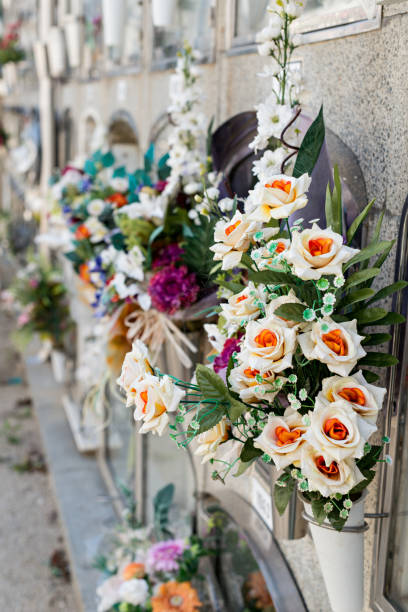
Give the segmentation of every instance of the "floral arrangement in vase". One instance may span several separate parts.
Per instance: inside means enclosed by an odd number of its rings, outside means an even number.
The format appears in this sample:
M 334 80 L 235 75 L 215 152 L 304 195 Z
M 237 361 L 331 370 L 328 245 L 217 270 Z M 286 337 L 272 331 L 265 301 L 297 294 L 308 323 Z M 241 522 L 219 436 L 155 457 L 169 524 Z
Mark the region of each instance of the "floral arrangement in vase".
M 338 531 L 344 527 L 353 504 L 373 479 L 377 462 L 390 460 L 381 458 L 386 438 L 379 445 L 370 442 L 386 390 L 373 384 L 379 375 L 365 368 L 394 366 L 398 360 L 380 349 L 391 337 L 380 328 L 402 322 L 403 317 L 378 306 L 377 302 L 408 286 L 404 280 L 376 290 L 372 286 L 395 241 L 380 240 L 382 212 L 369 245 L 356 249 L 355 236 L 374 203 L 369 203 L 349 227 L 345 227 L 340 176 L 335 167 L 333 188 L 327 187 L 325 208 L 326 224 L 318 219 L 306 223 L 302 219 L 290 220 L 292 214 L 307 207 L 311 176 L 324 140 L 324 125 L 322 110 L 307 132 L 291 163 L 292 174 L 284 174 L 286 162 L 277 174 L 275 164 L 254 167 L 259 180 L 240 209 L 236 205 L 215 225 L 213 251 L 220 273 L 217 279 L 225 297 L 218 309 L 218 324 L 206 326 L 215 350 L 209 365 L 197 365 L 194 382 L 181 381 L 151 368 L 146 348 L 138 341 L 125 359 L 119 384 L 126 394 L 128 406 L 134 406 L 134 418 L 142 423 L 141 432 L 162 433 L 170 422 L 171 436 L 180 447 L 195 445 L 195 453 L 214 465 L 213 478 L 224 480 L 228 474 L 240 475 L 258 459 L 273 465 L 280 474 L 274 490 L 274 501 L 279 512 L 283 513 L 296 488 L 311 505 L 315 520 L 320 524 L 327 520 Z M 280 18 L 281 35 L 274 31 L 268 44 L 273 56 L 279 42 L 283 44 L 292 15 L 285 10 L 295 3 L 277 3 L 272 14 Z M 279 88 L 286 71 L 282 69 L 274 79 Z M 259 133 L 256 141 L 277 146 Z M 184 422 L 185 432 L 178 431 Z M 210 205 L 217 208 L 215 199 Z
M 200 582 L 199 567 L 200 559 L 212 554 L 212 550 L 205 547 L 203 541 L 196 536 L 179 538 L 173 536 L 169 512 L 174 493 L 174 485 L 168 485 L 158 492 L 154 501 L 155 509 L 155 527 L 141 527 L 132 520 L 117 527 L 111 544 L 109 556 L 99 556 L 95 565 L 107 576 L 97 590 L 99 601 L 98 612 L 109 612 L 115 610 L 122 612 L 169 612 L 173 611 L 184 612 L 198 612 L 202 607 L 199 591 L 192 583 Z
M 19 34 L 18 32 L 21 24 L 19 21 L 8 25 L 3 36 L 0 40 L 0 65 L 4 65 L 11 62 L 17 63 L 25 59 L 25 52 L 19 45 Z
M 54 349 L 63 348 L 66 335 L 71 328 L 72 322 L 70 318 L 67 297 L 67 291 L 62 279 L 61 272 L 44 259 L 40 257 L 32 257 L 27 266 L 18 273 L 14 282 L 10 288 L 10 292 L 21 309 L 17 321 L 17 328 L 13 336 L 17 345 L 23 347 L 37 334 L 42 341 L 48 341 Z

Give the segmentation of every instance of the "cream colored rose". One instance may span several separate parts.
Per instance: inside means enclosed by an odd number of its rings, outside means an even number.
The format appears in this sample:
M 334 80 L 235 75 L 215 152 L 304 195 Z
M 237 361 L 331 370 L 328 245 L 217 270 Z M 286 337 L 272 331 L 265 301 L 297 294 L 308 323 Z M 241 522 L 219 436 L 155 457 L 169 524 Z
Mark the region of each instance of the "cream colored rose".
M 279 389 L 274 384 L 276 376 L 273 371 L 265 372 L 261 375 L 259 370 L 253 369 L 243 364 L 231 369 L 229 378 L 229 382 L 233 391 L 239 394 L 240 398 L 246 403 L 252 404 L 257 403 L 261 400 L 268 402 L 272 402 Z M 261 376 L 262 382 L 257 381 L 257 376 Z
M 296 331 L 278 323 L 276 319 L 271 317 L 249 322 L 246 328 L 246 333 L 242 345 L 243 349 L 238 355 L 239 362 L 249 367 L 258 370 L 262 373 L 269 371 L 277 373 L 283 371 L 287 368 L 292 367 L 292 359 L 296 346 Z
M 358 372 L 348 377 L 334 376 L 327 378 L 322 381 L 322 389 L 319 393 L 316 399 L 316 406 L 325 405 L 342 400 L 346 401 L 353 409 L 353 410 L 369 423 L 375 424 L 377 420 L 379 410 L 381 410 L 386 390 L 385 388 L 381 388 L 367 383 L 361 371 Z
M 264 185 L 256 187 L 251 197 L 253 203 L 257 201 L 259 205 L 251 212 L 250 218 L 256 221 L 260 221 L 266 223 L 273 219 L 286 219 L 296 211 L 305 207 L 308 201 L 306 194 L 312 180 L 306 173 L 300 177 L 296 178 L 284 175 L 279 175 L 272 177 L 270 181 Z
M 293 266 L 293 273 L 300 278 L 304 280 L 316 280 L 325 275 L 342 275 L 342 265 L 352 258 L 359 250 L 348 247 L 343 244 L 343 236 L 334 232 L 329 228 L 325 230 L 320 229 L 317 224 L 313 224 L 312 229 L 307 229 L 301 232 L 294 232 L 292 235 L 292 243 L 285 255 L 286 261 Z
M 293 290 L 290 290 L 288 295 L 281 296 L 274 299 L 266 305 L 265 316 L 275 321 L 279 324 L 285 327 L 298 329 L 308 324 L 306 323 L 297 323 L 293 321 L 289 321 L 277 315 L 275 315 L 275 311 L 281 306 L 285 304 L 301 303 L 299 299 L 296 296 Z
M 197 447 L 194 454 L 203 457 L 202 464 L 203 464 L 215 457 L 219 445 L 228 440 L 230 427 L 227 419 L 223 416 L 222 420 L 209 430 L 200 434 L 196 437 Z
M 185 392 L 176 386 L 167 375 L 161 378 L 148 374 L 140 382 L 136 383 L 134 401 L 136 408 L 134 412 L 134 417 L 136 421 L 143 421 L 143 424 L 138 433 L 145 433 L 149 432 L 162 434 L 169 422 L 168 412 L 175 412 L 181 400 L 184 396 Z
M 307 436 L 309 443 L 326 457 L 331 457 L 338 462 L 348 457 L 361 458 L 364 454 L 364 446 L 371 434 L 376 430 L 376 426 L 368 423 L 359 417 L 347 401 L 339 400 L 327 405 L 321 405 L 309 413 L 310 425 Z
M 336 461 L 329 457 L 324 458 L 323 454 L 310 445 L 306 443 L 302 445 L 300 462 L 301 466 L 301 472 L 308 480 L 309 491 L 319 491 L 324 497 L 328 497 L 338 493 L 343 495 L 347 493 L 364 479 L 353 458 L 347 458 L 341 461 Z
M 230 270 L 239 264 L 243 253 L 247 251 L 254 234 L 262 228 L 262 224 L 249 219 L 248 216 L 237 211 L 231 220 L 222 220 L 218 221 L 215 227 L 214 238 L 215 244 L 209 248 L 214 252 L 214 260 L 222 262 L 222 270 Z M 279 231 L 278 228 L 267 228 L 263 230 L 266 240 Z
M 307 359 L 311 360 L 315 359 L 327 365 L 330 371 L 346 377 L 355 366 L 358 360 L 362 358 L 366 353 L 361 345 L 361 341 L 364 337 L 357 334 L 357 321 L 355 320 L 348 322 L 336 323 L 330 319 L 324 319 L 313 324 L 311 331 L 299 335 L 298 340 L 303 353 Z
M 291 464 L 299 466 L 300 462 L 301 448 L 305 440 L 307 429 L 302 420 L 302 416 L 289 408 L 285 411 L 285 417 L 269 416 L 267 424 L 259 437 L 254 440 L 254 446 L 270 456 L 278 470 L 283 469 Z
M 289 239 L 279 238 L 281 239 L 272 240 L 264 246 L 251 251 L 251 256 L 257 267 L 260 271 L 267 269 L 282 269 L 282 265 L 281 263 L 291 243 Z
M 122 365 L 121 375 L 116 382 L 127 394 L 127 406 L 129 406 L 133 403 L 136 392 L 135 384 L 141 380 L 147 374 L 153 374 L 153 370 L 150 364 L 148 350 L 142 341 L 136 340 L 132 346 L 132 350 L 126 354 L 125 358 Z
M 221 313 L 226 322 L 225 328 L 229 337 L 247 322 L 258 317 L 261 313 L 259 306 L 259 302 L 264 303 L 265 295 L 263 284 L 257 287 L 250 281 L 248 286 L 241 292 L 232 296 L 228 299 L 228 303 L 221 305 Z

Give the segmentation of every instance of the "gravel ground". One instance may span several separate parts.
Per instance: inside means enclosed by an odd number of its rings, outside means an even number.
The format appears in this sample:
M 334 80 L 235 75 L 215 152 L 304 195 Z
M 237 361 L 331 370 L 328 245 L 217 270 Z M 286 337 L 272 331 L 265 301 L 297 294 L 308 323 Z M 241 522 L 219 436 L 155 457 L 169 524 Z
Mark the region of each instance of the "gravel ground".
M 0 506 L 0 610 L 11 612 L 79 612 L 70 581 L 62 534 L 55 503 L 48 478 L 39 431 L 24 382 L 24 372 L 7 336 L 12 326 L 8 315 L 0 310 L 0 332 L 2 336 L 2 347 L 0 353 L 0 481 L 1 485 Z

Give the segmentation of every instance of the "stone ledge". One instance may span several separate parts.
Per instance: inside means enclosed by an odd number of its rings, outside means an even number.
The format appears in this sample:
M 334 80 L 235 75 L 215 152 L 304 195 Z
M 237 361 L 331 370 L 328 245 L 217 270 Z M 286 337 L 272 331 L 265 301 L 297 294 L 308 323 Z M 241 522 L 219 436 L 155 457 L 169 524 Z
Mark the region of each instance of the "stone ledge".
M 55 495 L 70 560 L 73 584 L 78 602 L 78 612 L 96 612 L 96 589 L 100 575 L 99 571 L 92 567 L 105 533 L 118 521 L 108 495 L 94 456 L 80 455 L 77 450 L 62 405 L 63 388 L 55 382 L 49 364 L 40 363 L 33 357 L 27 357 L 25 361 L 28 382 L 35 411 L 39 424 L 51 482 Z

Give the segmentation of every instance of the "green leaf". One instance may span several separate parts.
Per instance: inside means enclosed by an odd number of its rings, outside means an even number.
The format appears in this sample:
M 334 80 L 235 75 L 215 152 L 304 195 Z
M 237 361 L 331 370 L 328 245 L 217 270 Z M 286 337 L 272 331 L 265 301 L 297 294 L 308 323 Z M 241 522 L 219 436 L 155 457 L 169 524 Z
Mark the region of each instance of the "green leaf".
M 391 241 L 390 245 L 384 251 L 380 257 L 375 261 L 374 266 L 377 267 L 381 268 L 384 262 L 387 258 L 393 247 L 395 242 L 395 240 Z
M 285 272 L 269 270 L 258 272 L 249 269 L 248 278 L 255 283 L 260 284 L 273 285 L 286 286 L 290 287 L 296 284 L 295 278 L 291 275 Z
M 246 462 L 250 461 L 255 458 L 259 457 L 263 455 L 263 450 L 254 447 L 254 438 L 248 438 L 245 443 L 241 452 L 240 456 L 240 460 L 246 463 Z
M 364 456 L 357 460 L 357 466 L 361 471 L 366 470 L 373 468 L 376 464 L 382 452 L 382 446 L 378 445 L 372 445 L 368 453 L 365 453 Z
M 368 303 L 373 303 L 380 300 L 384 299 L 388 297 L 394 293 L 402 290 L 408 286 L 408 281 L 400 280 L 390 285 L 385 287 L 380 290 L 370 299 Z
M 240 462 L 237 470 L 233 475 L 234 477 L 238 477 L 242 475 L 252 464 L 259 457 L 254 457 L 254 458 L 247 462 Z
M 387 315 L 387 311 L 382 308 L 367 308 L 362 310 L 352 313 L 353 318 L 355 317 L 358 321 L 358 325 L 367 325 L 382 319 Z
M 113 173 L 113 178 L 125 178 L 127 175 L 126 168 L 125 166 L 121 166 L 117 168 L 116 168 Z
M 363 261 L 368 260 L 375 255 L 383 252 L 388 249 L 392 247 L 395 241 L 382 241 L 373 243 L 371 243 L 350 259 L 344 266 L 344 271 L 348 269 L 354 265 Z M 374 267 L 380 267 L 379 265 Z
M 350 226 L 347 232 L 347 241 L 350 246 L 352 241 L 360 226 L 365 219 L 372 207 L 376 199 L 373 199 L 354 220 Z
M 225 288 L 231 291 L 235 294 L 237 294 L 241 292 L 245 289 L 245 286 L 239 283 L 231 281 L 222 280 L 219 276 L 216 280 L 216 284 Z
M 375 294 L 375 290 L 368 288 L 361 288 L 363 289 L 358 289 L 351 292 L 346 295 L 341 301 L 339 305 L 340 309 L 341 308 L 348 305 L 367 300 Z
M 215 118 L 213 116 L 210 121 L 207 130 L 206 142 L 206 146 L 207 156 L 211 158 L 212 152 L 212 143 L 213 127 Z
M 363 346 L 364 345 L 372 346 L 376 345 L 379 345 L 390 341 L 392 337 L 392 335 L 387 333 L 374 333 L 369 335 L 362 341 Z
M 275 484 L 273 494 L 275 505 L 280 515 L 283 515 L 290 500 L 293 494 L 295 487 L 296 483 L 294 479 L 290 478 L 291 479 L 282 480 L 283 477 L 281 477 L 278 482 L 284 482 L 286 486 L 280 486 L 277 484 Z M 283 475 L 287 479 L 287 475 Z
M 342 194 L 342 190 L 338 167 L 336 164 L 334 167 L 334 187 L 332 195 L 332 219 L 333 223 L 332 230 L 341 235 L 342 235 Z
M 362 481 L 361 481 L 354 487 L 350 490 L 349 495 L 355 495 L 362 492 L 371 482 L 374 478 L 376 474 L 377 473 L 373 470 L 360 470 L 363 475 L 366 478 Z
M 365 270 L 360 270 L 351 275 L 347 280 L 344 286 L 344 291 L 352 287 L 360 284 L 377 276 L 380 271 L 380 268 L 372 268 Z
M 107 153 L 102 156 L 101 161 L 102 163 L 105 168 L 110 167 L 115 163 L 115 159 L 113 153 L 109 151 Z
M 124 250 L 125 246 L 125 236 L 120 232 L 111 235 L 111 242 L 114 247 L 119 251 L 120 251 Z
M 399 324 L 405 322 L 405 317 L 402 315 L 398 313 L 393 312 L 390 312 L 375 324 L 378 325 L 392 325 Z
M 236 422 L 247 410 L 248 412 L 248 408 L 245 404 L 238 400 L 232 397 L 230 397 L 230 406 L 228 410 L 229 416 L 232 422 Z
M 154 143 L 151 143 L 149 147 L 144 156 L 144 170 L 146 173 L 150 173 L 152 169 L 154 160 L 154 156 L 155 148 Z
M 299 322 L 304 322 L 303 314 L 306 307 L 302 304 L 296 303 L 287 303 L 278 307 L 274 312 L 275 315 L 282 318 L 290 321 Z
M 390 367 L 398 364 L 399 360 L 392 355 L 383 353 L 373 352 L 368 352 L 363 358 L 359 360 L 358 364 L 378 367 Z
M 340 532 L 343 528 L 347 520 L 348 519 L 343 519 L 340 517 L 337 509 L 333 510 L 328 516 L 330 523 L 336 530 Z
M 229 402 L 229 395 L 228 390 L 223 381 L 215 372 L 201 364 L 198 364 L 195 371 L 196 375 L 197 383 L 200 389 L 201 394 L 207 399 L 214 399 L 223 402 Z
M 375 373 L 368 370 L 361 370 L 362 373 L 365 379 L 368 383 L 373 383 L 379 380 L 379 375 Z
M 311 505 L 314 518 L 315 518 L 319 525 L 323 523 L 327 516 L 325 510 L 324 512 L 325 499 L 319 498 L 321 499 L 316 499 L 312 500 Z
M 333 210 L 332 196 L 330 188 L 330 184 L 328 182 L 326 189 L 325 209 L 326 223 L 328 227 L 333 227 L 334 223 L 333 216 Z
M 198 430 L 194 431 L 189 427 L 189 434 L 197 435 L 207 431 L 219 423 L 223 417 L 226 413 L 225 407 L 221 404 L 206 404 L 201 407 L 197 413 L 195 418 L 199 422 L 200 426 Z
M 323 106 L 322 106 L 317 117 L 307 131 L 300 147 L 293 172 L 293 175 L 296 179 L 306 173 L 311 175 L 317 161 L 318 160 L 325 136 L 325 128 L 323 114 Z
M 184 252 L 182 257 L 191 272 L 195 273 L 201 285 L 204 286 L 211 284 L 211 271 L 214 266 L 213 254 L 210 248 L 214 241 L 214 235 L 215 219 L 210 218 L 201 215 L 199 225 L 193 224 L 189 225 L 190 232 L 190 236 L 186 237 L 183 244 Z

